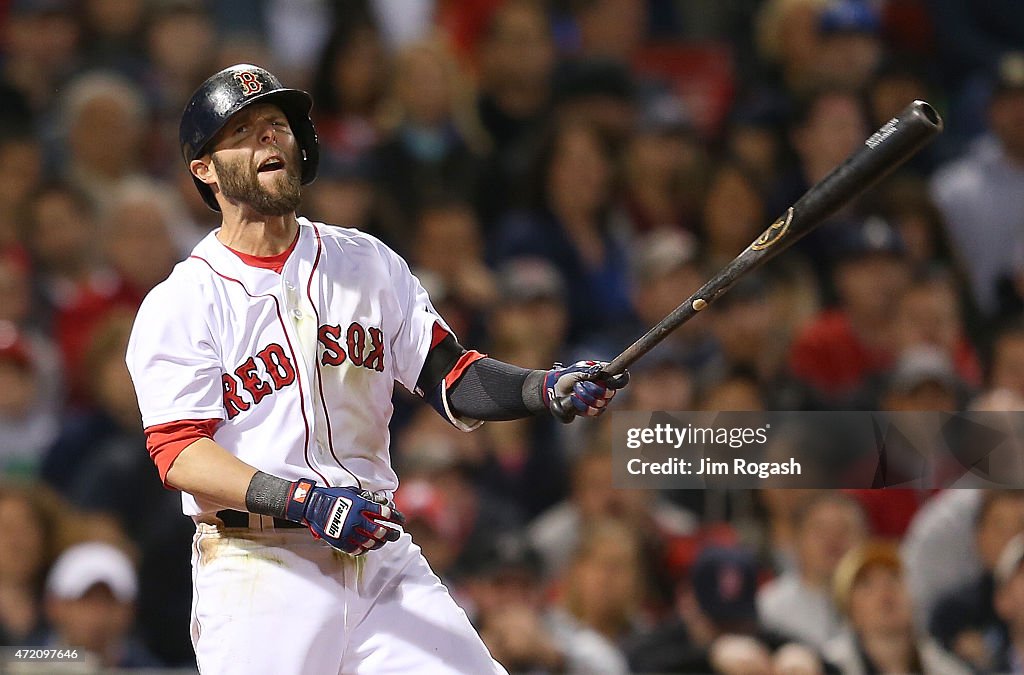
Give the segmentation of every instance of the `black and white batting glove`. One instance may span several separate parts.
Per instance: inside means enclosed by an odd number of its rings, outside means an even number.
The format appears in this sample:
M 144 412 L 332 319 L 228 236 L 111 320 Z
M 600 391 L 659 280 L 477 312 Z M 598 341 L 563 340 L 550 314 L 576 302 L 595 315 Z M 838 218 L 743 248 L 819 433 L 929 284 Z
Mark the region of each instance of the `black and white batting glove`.
M 558 364 L 544 374 L 542 400 L 554 417 L 564 423 L 569 423 L 577 416 L 595 417 L 602 414 L 619 389 L 625 387 L 629 380 L 628 371 L 614 377 L 601 377 L 602 370 L 609 362 L 587 361 L 579 361 L 565 368 Z

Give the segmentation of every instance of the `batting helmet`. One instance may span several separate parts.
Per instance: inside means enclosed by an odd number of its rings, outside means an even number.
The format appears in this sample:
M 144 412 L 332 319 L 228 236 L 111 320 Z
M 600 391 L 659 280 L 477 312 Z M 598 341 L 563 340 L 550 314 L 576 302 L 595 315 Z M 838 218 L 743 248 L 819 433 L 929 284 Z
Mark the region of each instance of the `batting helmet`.
M 209 143 L 227 122 L 229 118 L 247 106 L 258 102 L 275 104 L 285 113 L 302 155 L 301 184 L 312 183 L 316 176 L 319 158 L 317 134 L 309 115 L 313 100 L 306 91 L 284 88 L 277 77 L 263 68 L 248 64 L 238 64 L 220 71 L 209 78 L 193 94 L 182 115 L 179 132 L 182 154 L 187 164 L 203 155 Z M 206 204 L 215 211 L 220 210 L 211 188 L 193 175 L 193 179 Z

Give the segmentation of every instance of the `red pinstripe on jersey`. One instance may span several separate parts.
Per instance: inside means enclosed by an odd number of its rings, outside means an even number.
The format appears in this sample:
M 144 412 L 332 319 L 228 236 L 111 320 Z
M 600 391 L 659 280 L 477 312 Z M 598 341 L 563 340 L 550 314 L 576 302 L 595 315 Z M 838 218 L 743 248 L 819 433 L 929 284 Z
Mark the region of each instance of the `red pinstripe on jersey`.
M 277 317 L 287 344 L 293 363 L 298 363 L 293 345 L 286 329 L 285 324 L 278 299 L 274 296 L 269 294 L 261 295 L 252 295 L 241 281 L 220 272 L 207 260 L 200 256 L 193 255 L 189 256 L 206 264 L 212 272 L 223 279 L 238 284 L 250 298 L 268 298 L 273 301 Z M 324 485 L 331 485 L 327 478 L 315 469 L 309 459 L 310 431 L 310 425 L 305 408 L 304 386 L 299 382 L 300 409 L 303 417 L 305 437 L 303 451 L 304 460 L 307 466 L 322 480 Z M 296 379 L 301 380 L 298 367 L 296 369 Z

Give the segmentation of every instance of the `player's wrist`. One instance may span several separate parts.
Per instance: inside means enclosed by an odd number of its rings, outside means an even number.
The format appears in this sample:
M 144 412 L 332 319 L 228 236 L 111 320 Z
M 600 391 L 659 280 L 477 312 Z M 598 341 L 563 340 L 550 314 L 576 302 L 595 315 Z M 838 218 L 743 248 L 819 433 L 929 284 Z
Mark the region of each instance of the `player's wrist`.
M 545 401 L 544 394 L 544 387 L 545 381 L 548 371 L 540 370 L 533 370 L 528 374 L 523 382 L 522 389 L 522 395 L 523 403 L 527 410 L 536 415 L 549 415 L 549 408 Z
M 308 479 L 290 481 L 259 471 L 251 479 L 246 495 L 246 509 L 252 513 L 286 519 L 295 522 L 303 522 L 309 493 L 315 485 L 315 481 Z

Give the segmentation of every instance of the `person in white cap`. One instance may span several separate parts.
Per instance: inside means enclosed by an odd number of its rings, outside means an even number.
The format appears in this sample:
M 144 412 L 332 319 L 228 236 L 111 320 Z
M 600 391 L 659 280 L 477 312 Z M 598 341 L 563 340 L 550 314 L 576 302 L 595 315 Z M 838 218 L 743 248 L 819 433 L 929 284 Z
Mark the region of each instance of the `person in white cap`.
M 65 550 L 57 559 L 50 571 L 45 586 L 45 611 L 51 626 L 49 645 L 85 650 L 90 660 L 105 668 L 132 668 L 155 667 L 162 665 L 142 644 L 133 638 L 134 604 L 138 589 L 135 567 L 129 557 L 117 547 L 103 542 L 93 541 L 75 545 Z

